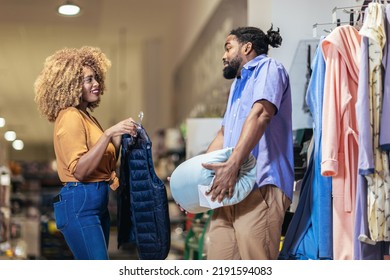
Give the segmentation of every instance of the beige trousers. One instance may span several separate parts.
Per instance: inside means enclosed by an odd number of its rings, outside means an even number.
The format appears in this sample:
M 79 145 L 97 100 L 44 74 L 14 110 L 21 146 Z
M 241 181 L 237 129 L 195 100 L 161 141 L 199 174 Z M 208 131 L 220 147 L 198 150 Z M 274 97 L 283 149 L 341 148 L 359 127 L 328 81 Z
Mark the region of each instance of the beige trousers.
M 220 260 L 225 259 L 238 260 L 242 259 L 247 260 L 272 260 L 277 259 L 279 253 L 280 241 L 282 226 L 285 214 L 291 202 L 284 193 L 273 185 L 267 185 L 253 191 L 241 202 L 235 205 L 215 209 L 210 223 L 210 227 L 207 234 L 208 243 L 207 250 L 207 259 L 212 260 Z

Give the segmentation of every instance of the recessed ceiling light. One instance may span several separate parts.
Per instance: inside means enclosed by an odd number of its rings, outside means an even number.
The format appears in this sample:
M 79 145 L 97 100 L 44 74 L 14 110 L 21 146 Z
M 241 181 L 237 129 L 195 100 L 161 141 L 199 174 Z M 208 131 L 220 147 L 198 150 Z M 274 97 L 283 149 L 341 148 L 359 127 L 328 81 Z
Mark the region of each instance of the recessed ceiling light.
M 16 135 L 15 131 L 6 131 L 4 134 L 4 138 L 8 141 L 12 142 L 13 141 L 16 139 Z
M 66 1 L 65 3 L 58 7 L 58 13 L 62 15 L 69 16 L 75 16 L 79 14 L 80 12 L 80 7 L 77 5 L 69 1 Z
M 16 141 L 15 139 L 12 143 L 13 148 L 16 150 L 23 150 L 24 146 L 24 142 L 21 140 L 17 139 Z

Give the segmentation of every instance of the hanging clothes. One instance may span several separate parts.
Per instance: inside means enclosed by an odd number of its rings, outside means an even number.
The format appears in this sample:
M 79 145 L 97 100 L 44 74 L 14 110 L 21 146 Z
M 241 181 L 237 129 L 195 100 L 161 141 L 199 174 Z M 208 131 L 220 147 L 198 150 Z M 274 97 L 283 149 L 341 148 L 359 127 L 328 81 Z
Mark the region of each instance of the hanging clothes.
M 306 96 L 306 101 L 313 117 L 313 132 L 314 146 L 310 161 L 304 176 L 301 186 L 301 190 L 297 207 L 286 233 L 279 259 L 333 259 L 332 232 L 332 181 L 330 177 L 325 177 L 321 175 L 322 116 L 324 81 L 326 68 L 321 46 L 324 37 L 322 37 L 317 48 L 312 64 L 312 72 Z
M 380 127 L 380 137 L 379 141 L 380 147 L 382 151 L 386 151 L 389 159 L 390 155 L 389 156 L 390 149 L 390 131 L 388 128 L 387 123 L 390 118 L 390 53 L 390 39 L 387 39 L 384 47 L 383 64 L 385 73 L 383 87 L 384 85 L 383 96 L 382 113 L 380 123 L 382 124 Z M 385 30 L 386 38 L 390 38 L 390 6 L 386 0 L 385 11 Z M 390 240 L 385 242 L 381 242 L 383 250 L 383 255 L 390 255 Z M 387 192 L 386 202 L 388 208 L 390 203 L 388 198 L 389 194 Z
M 382 112 L 383 84 L 382 58 L 383 49 L 386 39 L 384 24 L 384 14 L 383 5 L 376 3 L 370 3 L 366 11 L 366 17 L 362 28 L 359 33 L 368 38 L 368 67 L 369 71 L 368 88 L 368 95 L 360 97 L 367 99 L 357 104 L 369 104 L 363 108 L 359 108 L 367 114 L 367 106 L 369 110 L 366 120 L 361 120 L 361 123 L 365 122 L 369 122 L 369 128 L 360 140 L 362 145 L 360 150 L 367 151 L 367 155 L 372 157 L 361 159 L 359 168 L 360 174 L 366 176 L 368 185 L 367 200 L 367 204 L 368 210 L 367 215 L 370 234 L 369 238 L 375 241 L 390 241 L 389 231 L 390 227 L 390 219 L 385 218 L 390 215 L 389 201 L 390 189 L 390 178 L 387 152 L 381 150 L 379 146 L 380 122 Z M 360 156 L 364 153 L 360 151 Z
M 372 238 L 369 223 L 369 218 L 368 211 L 372 214 L 373 206 L 372 202 L 376 202 L 374 197 L 368 193 L 374 191 L 376 186 L 374 182 L 380 174 L 384 175 L 386 173 L 375 174 L 376 165 L 382 156 L 388 157 L 388 146 L 390 135 L 386 126 L 379 124 L 384 124 L 383 120 L 385 116 L 389 117 L 389 102 L 390 84 L 386 78 L 382 84 L 384 72 L 386 77 L 390 79 L 388 71 L 383 72 L 389 64 L 388 47 L 384 40 L 388 35 L 390 24 L 389 18 L 390 12 L 390 6 L 387 6 L 385 10 L 378 10 L 378 6 L 374 4 L 368 7 L 365 12 L 366 20 L 360 32 L 363 36 L 361 50 L 362 48 L 361 68 L 360 72 L 357 109 L 359 130 L 359 168 L 355 227 L 355 242 L 354 259 L 371 260 L 376 260 L 383 259 L 385 255 L 389 255 L 389 242 L 379 242 Z M 384 211 L 389 205 L 389 201 L 385 199 L 388 194 L 382 192 L 382 200 L 387 205 L 382 205 Z M 383 92 L 383 100 L 381 101 L 382 93 L 375 97 L 374 91 Z M 372 110 L 378 105 L 381 110 Z M 388 164 L 384 163 L 384 169 L 388 169 Z M 377 131 L 377 136 L 372 135 L 375 130 Z M 379 59 L 383 52 L 383 59 Z M 367 202 L 371 199 L 371 205 Z M 380 165 L 384 162 L 379 161 Z M 381 176 L 378 180 L 382 181 Z M 384 88 L 380 88 L 383 84 Z M 380 232 L 376 229 L 376 233 Z
M 307 168 L 302 181 L 298 204 L 286 232 L 282 247 L 282 248 L 277 259 L 286 260 L 305 260 L 313 258 L 310 252 L 314 252 L 311 248 L 317 247 L 313 245 L 306 248 L 302 241 L 308 233 L 308 229 L 310 225 L 311 205 L 311 184 L 313 176 L 313 156 L 311 155 Z M 312 235 L 309 240 L 313 240 Z M 313 254 L 314 257 L 317 254 Z
M 359 153 L 358 162 L 359 172 L 357 180 L 357 186 L 354 233 L 354 259 L 378 259 L 379 256 L 374 242 L 370 238 L 367 215 L 367 181 L 364 175 L 365 171 L 363 170 L 368 170 L 369 162 L 372 162 L 373 156 L 372 141 L 363 141 L 366 139 L 371 139 L 371 131 L 369 119 L 369 106 L 368 102 L 369 86 L 369 68 L 368 45 L 368 38 L 363 36 L 361 44 L 361 61 L 359 75 L 357 111 L 359 130 Z M 368 147 L 365 145 L 371 145 Z
M 359 172 L 357 180 L 357 187 L 355 215 L 354 242 L 354 260 L 378 260 L 383 259 L 387 247 L 387 254 L 389 254 L 389 243 L 383 242 L 375 242 L 370 237 L 367 214 L 367 193 L 368 187 L 367 180 L 364 174 L 373 158 L 373 149 L 367 149 L 365 146 L 373 143 L 365 140 L 366 138 L 371 139 L 370 129 L 368 96 L 369 94 L 369 74 L 368 42 L 368 38 L 363 36 L 361 46 L 361 60 L 359 76 L 357 111 L 359 130 L 359 158 L 358 162 L 359 166 Z
M 322 46 L 326 67 L 324 90 L 322 146 L 322 155 L 321 172 L 323 176 L 332 176 L 333 212 L 333 256 L 335 260 L 353 258 L 353 243 L 352 238 L 354 225 L 357 171 L 358 155 L 358 131 L 355 106 L 357 99 L 357 94 L 360 58 L 360 47 L 361 37 L 356 29 L 351 26 L 338 26 L 322 41 Z
M 311 78 L 312 74 L 312 69 L 311 62 L 312 64 L 311 55 L 311 46 L 312 45 L 308 44 L 307 48 L 307 52 L 306 71 L 306 81 L 304 89 L 304 97 L 302 109 L 305 113 L 307 113 L 311 110 L 310 109 L 307 103 L 306 96 L 306 95 Z
M 390 47 L 390 5 L 388 4 L 385 9 L 385 30 L 387 39 L 384 47 L 383 56 L 383 64 L 385 73 L 383 87 L 384 85 L 383 98 L 383 103 L 381 119 L 381 124 L 386 124 L 390 118 L 390 53 L 389 55 Z M 386 125 L 382 125 L 380 132 L 380 146 L 382 150 L 389 152 L 390 150 L 390 130 Z
M 168 203 L 166 188 L 164 182 L 157 176 L 153 165 L 152 150 L 152 143 L 144 128 L 141 125 L 137 130 L 137 137 L 132 137 L 128 134 L 122 135 L 121 146 L 120 185 L 118 189 L 118 248 L 125 243 L 131 243 L 135 245 L 137 249 L 139 259 L 144 260 L 162 260 L 167 257 L 170 249 L 170 223 Z

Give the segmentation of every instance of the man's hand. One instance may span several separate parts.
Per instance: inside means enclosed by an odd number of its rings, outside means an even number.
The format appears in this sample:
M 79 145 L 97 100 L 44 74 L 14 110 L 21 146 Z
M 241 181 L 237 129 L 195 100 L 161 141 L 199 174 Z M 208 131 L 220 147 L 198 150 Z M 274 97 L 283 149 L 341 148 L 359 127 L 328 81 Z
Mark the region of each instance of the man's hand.
M 222 163 L 203 163 L 202 166 L 207 169 L 215 171 L 215 177 L 212 185 L 210 190 L 207 195 L 211 194 L 211 200 L 221 202 L 225 197 L 232 198 L 234 192 L 234 188 L 237 181 L 238 169 L 232 164 L 227 161 Z

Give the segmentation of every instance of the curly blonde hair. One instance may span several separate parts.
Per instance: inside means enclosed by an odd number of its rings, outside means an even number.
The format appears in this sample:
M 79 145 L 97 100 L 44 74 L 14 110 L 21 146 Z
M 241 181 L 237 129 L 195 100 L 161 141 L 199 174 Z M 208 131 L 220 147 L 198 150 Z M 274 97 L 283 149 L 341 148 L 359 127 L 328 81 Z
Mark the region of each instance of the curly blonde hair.
M 82 94 L 83 76 L 83 66 L 90 66 L 96 74 L 100 84 L 101 96 L 104 92 L 105 88 L 105 76 L 108 69 L 111 65 L 110 61 L 100 49 L 95 47 L 85 46 L 79 49 L 73 48 L 65 48 L 57 51 L 52 55 L 46 58 L 43 69 L 34 84 L 35 96 L 35 101 L 41 114 L 47 118 L 50 122 L 54 122 L 61 110 L 70 107 L 77 107 L 80 103 Z M 99 106 L 100 100 L 87 104 L 90 111 Z

